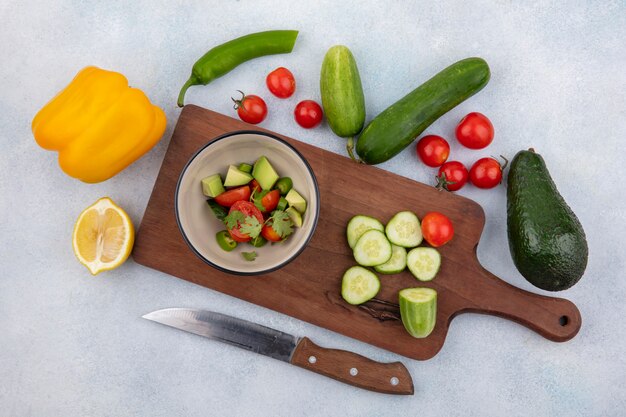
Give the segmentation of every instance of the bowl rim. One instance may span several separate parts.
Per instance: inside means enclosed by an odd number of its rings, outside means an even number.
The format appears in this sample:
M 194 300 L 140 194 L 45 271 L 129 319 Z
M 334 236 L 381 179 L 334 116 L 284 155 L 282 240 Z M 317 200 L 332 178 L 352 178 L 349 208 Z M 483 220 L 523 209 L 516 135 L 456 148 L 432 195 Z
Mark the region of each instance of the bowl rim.
M 292 145 L 283 139 L 271 133 L 250 129 L 245 129 L 228 132 L 221 135 L 217 136 L 199 148 L 188 160 L 182 170 L 177 182 L 174 197 L 174 203 L 175 215 L 178 228 L 185 242 L 196 256 L 212 267 L 222 272 L 240 276 L 252 276 L 266 274 L 277 270 L 287 265 L 301 254 L 306 248 L 315 233 L 319 217 L 320 207 L 320 194 L 317 179 L 312 168 L 304 156 Z M 286 146 L 303 162 L 313 181 L 315 197 L 317 201 L 312 227 L 302 246 L 287 259 L 276 266 L 258 271 L 250 272 L 245 272 L 229 269 L 213 263 L 198 251 L 188 238 L 181 224 L 178 203 L 178 197 L 183 177 L 191 164 L 204 150 L 213 144 L 233 136 L 243 134 L 252 134 L 265 136 Z

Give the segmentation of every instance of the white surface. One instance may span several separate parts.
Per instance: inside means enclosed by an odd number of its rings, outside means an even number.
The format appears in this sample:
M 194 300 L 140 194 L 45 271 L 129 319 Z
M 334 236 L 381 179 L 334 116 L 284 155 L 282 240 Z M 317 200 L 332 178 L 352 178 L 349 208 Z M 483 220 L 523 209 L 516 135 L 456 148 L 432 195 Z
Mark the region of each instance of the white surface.
M 569 416 L 621 416 L 626 408 L 626 327 L 623 320 L 626 314 L 624 167 L 626 52 L 626 7 L 622 1 L 553 3 L 521 2 L 368 2 L 295 2 L 289 7 L 266 1 L 4 2 L 0 3 L 2 152 L 0 159 L 0 266 L 0 416 L 380 416 L 384 415 Z M 278 28 L 296 28 L 302 30 L 294 53 L 250 62 L 206 87 L 191 87 L 186 100 L 230 115 L 236 88 L 264 95 L 271 109 L 265 127 L 342 154 L 345 142 L 333 136 L 326 126 L 305 132 L 292 121 L 291 111 L 299 99 L 318 99 L 319 66 L 326 49 L 337 42 L 349 45 L 358 61 L 365 91 L 368 119 L 444 67 L 461 58 L 478 54 L 490 64 L 493 78 L 482 92 L 440 119 L 426 131 L 452 138 L 454 126 L 467 111 L 483 111 L 495 123 L 496 139 L 486 151 L 465 151 L 452 139 L 452 157 L 468 164 L 481 156 L 501 154 L 512 157 L 516 151 L 533 146 L 545 157 L 555 181 L 585 227 L 590 247 L 589 267 L 576 287 L 559 294 L 574 301 L 582 311 L 583 327 L 576 339 L 559 345 L 519 325 L 494 317 L 467 314 L 454 319 L 444 349 L 431 361 L 417 362 L 129 262 L 118 270 L 93 278 L 73 257 L 70 241 L 73 222 L 82 209 L 106 194 L 125 207 L 138 226 L 179 112 L 175 105 L 178 89 L 187 78 L 193 62 L 211 46 L 249 32 Z M 71 79 L 80 68 L 90 64 L 121 71 L 168 113 L 166 136 L 149 154 L 113 179 L 97 185 L 84 184 L 63 175 L 53 154 L 37 147 L 30 132 L 30 121 L 38 109 Z M 381 361 L 403 360 L 414 376 L 416 395 L 399 398 L 365 392 L 281 363 L 140 319 L 143 313 L 170 306 L 206 307 L 301 335 L 307 335 L 322 345 L 348 349 Z M 516 286 L 536 291 L 513 268 L 506 240 L 504 187 L 485 192 L 468 187 L 459 193 L 479 201 L 488 217 L 478 254 L 483 265 Z M 274 100 L 264 87 L 264 75 L 281 64 L 290 68 L 298 79 L 295 97 L 286 101 Z M 432 181 L 433 171 L 418 163 L 412 147 L 381 167 L 424 182 Z

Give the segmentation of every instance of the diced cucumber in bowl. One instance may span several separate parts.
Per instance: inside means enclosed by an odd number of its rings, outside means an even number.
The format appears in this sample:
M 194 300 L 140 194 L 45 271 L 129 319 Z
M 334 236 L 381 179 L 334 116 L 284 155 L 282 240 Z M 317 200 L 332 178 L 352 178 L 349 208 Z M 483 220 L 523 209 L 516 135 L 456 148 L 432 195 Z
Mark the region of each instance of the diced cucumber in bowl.
M 423 239 L 420 222 L 416 215 L 410 211 L 403 211 L 395 214 L 388 223 L 385 229 L 386 235 L 390 242 L 398 246 L 409 248 L 418 246 L 422 241 Z
M 367 269 L 360 266 L 353 266 L 346 271 L 343 276 L 341 294 L 343 299 L 350 304 L 355 305 L 361 304 L 373 298 L 378 292 L 380 288 L 380 282 L 377 276 Z
M 347 238 L 349 246 L 353 249 L 359 239 L 363 234 L 369 230 L 377 230 L 382 232 L 385 230 L 383 224 L 378 220 L 372 217 L 364 215 L 356 215 L 348 222 L 347 229 Z
M 368 230 L 359 238 L 353 250 L 353 254 L 356 261 L 359 265 L 366 266 L 374 266 L 382 264 L 388 261 L 392 255 L 392 248 L 384 233 L 378 230 Z
M 394 274 L 402 272 L 406 268 L 407 250 L 403 247 L 392 244 L 392 256 L 388 261 L 383 264 L 375 266 L 374 268 L 377 272 L 385 274 Z
M 435 278 L 439 270 L 441 263 L 441 257 L 439 253 L 436 249 L 428 247 L 419 247 L 411 250 L 407 255 L 407 265 L 412 274 L 420 281 L 429 281 Z

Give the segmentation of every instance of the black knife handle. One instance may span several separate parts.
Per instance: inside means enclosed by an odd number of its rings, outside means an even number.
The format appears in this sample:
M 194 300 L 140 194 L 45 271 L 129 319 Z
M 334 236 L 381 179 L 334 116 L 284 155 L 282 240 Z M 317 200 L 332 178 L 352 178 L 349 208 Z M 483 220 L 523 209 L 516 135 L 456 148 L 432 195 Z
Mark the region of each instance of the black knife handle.
M 403 364 L 399 362 L 387 363 L 377 362 L 352 352 L 335 349 L 329 349 L 318 346 L 305 336 L 299 342 L 292 356 L 291 364 L 295 365 L 357 387 L 386 394 L 412 395 L 414 391 L 411 375 Z

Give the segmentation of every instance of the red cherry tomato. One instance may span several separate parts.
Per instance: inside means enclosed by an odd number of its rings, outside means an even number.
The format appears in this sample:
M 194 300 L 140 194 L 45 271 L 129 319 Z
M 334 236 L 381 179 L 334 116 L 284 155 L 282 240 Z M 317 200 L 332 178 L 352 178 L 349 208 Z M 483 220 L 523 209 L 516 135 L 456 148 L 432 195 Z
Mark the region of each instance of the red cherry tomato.
M 246 95 L 241 91 L 237 90 L 243 95 L 239 100 L 232 99 L 235 104 L 234 107 L 237 111 L 239 118 L 245 122 L 252 124 L 257 124 L 263 121 L 266 117 L 268 112 L 266 103 L 261 97 L 254 95 Z
M 323 112 L 321 106 L 313 100 L 304 100 L 297 104 L 296 108 L 294 113 L 296 122 L 302 127 L 307 129 L 312 128 L 316 126 L 322 122 Z
M 235 211 L 239 211 L 246 216 L 255 216 L 260 223 L 265 222 L 262 215 L 258 208 L 254 206 L 254 204 L 248 201 L 238 201 L 232 205 L 229 211 L 229 214 Z M 251 240 L 251 237 L 247 234 L 241 233 L 239 229 L 241 227 L 239 226 L 227 230 L 233 239 L 238 242 L 247 242 Z
M 449 191 L 456 191 L 462 188 L 466 183 L 468 179 L 468 172 L 465 166 L 461 163 L 457 161 L 448 161 L 441 166 L 438 173 L 438 181 L 437 188 Z
M 447 159 L 450 152 L 450 147 L 447 141 L 442 137 L 435 135 L 427 135 L 420 139 L 417 144 L 417 151 L 418 155 L 423 162 L 425 164 L 430 167 L 440 167 Z
M 260 185 L 256 179 L 252 179 L 249 184 L 252 192 L 260 192 L 262 189 Z
M 279 190 L 272 190 L 262 197 L 261 201 L 261 205 L 265 208 L 265 212 L 270 212 L 274 210 L 277 206 L 281 196 Z
M 487 189 L 492 188 L 501 183 L 502 177 L 502 173 L 508 162 L 507 158 L 502 157 L 505 161 L 504 165 L 501 165 L 495 158 L 489 157 L 478 159 L 474 164 L 473 164 L 469 172 L 469 178 L 472 184 L 479 188 Z
M 294 93 L 296 86 L 295 78 L 291 72 L 287 68 L 279 67 L 267 75 L 266 82 L 268 88 L 272 94 L 279 98 L 288 98 Z
M 261 234 L 265 239 L 271 242 L 278 242 L 282 240 L 282 239 L 278 234 L 272 227 L 268 225 L 264 225 L 262 229 Z
M 215 197 L 215 201 L 219 204 L 226 207 L 230 207 L 234 204 L 239 201 L 245 201 L 249 200 L 251 194 L 250 187 L 246 185 L 241 187 L 235 188 L 224 192 Z
M 465 116 L 456 127 L 456 136 L 459 142 L 466 147 L 472 149 L 481 149 L 486 147 L 492 142 L 494 135 L 494 129 L 490 120 L 484 115 L 476 111 Z
M 448 217 L 438 212 L 430 212 L 424 216 L 421 223 L 422 233 L 425 240 L 433 247 L 438 247 L 443 245 L 451 240 L 454 234 L 454 229 L 452 223 Z

